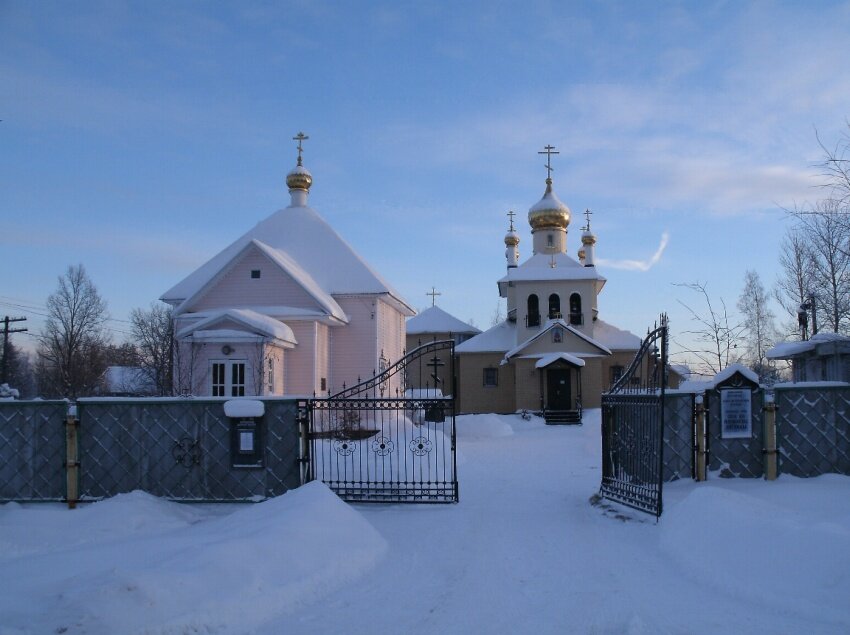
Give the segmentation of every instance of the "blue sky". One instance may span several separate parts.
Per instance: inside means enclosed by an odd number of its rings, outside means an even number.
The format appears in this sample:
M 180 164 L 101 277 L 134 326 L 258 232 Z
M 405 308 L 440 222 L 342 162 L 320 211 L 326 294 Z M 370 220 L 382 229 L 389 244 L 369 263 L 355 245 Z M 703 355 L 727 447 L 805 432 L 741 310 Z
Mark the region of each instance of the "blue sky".
M 309 202 L 415 306 L 425 309 L 432 284 L 443 293 L 438 304 L 462 319 L 487 327 L 499 300 L 495 282 L 505 270 L 503 237 L 509 208 L 520 212 L 521 257 L 531 256 L 526 211 L 543 195 L 545 170 L 538 152 L 548 142 L 562 153 L 553 159 L 556 193 L 574 211 L 567 251 L 576 254 L 582 210 L 592 208 L 601 268 L 609 281 L 599 300 L 601 317 L 641 334 L 661 311 L 669 311 L 674 332 L 693 327 L 676 300 L 698 300 L 673 284 L 700 281 L 733 308 L 748 268 L 756 269 L 769 287 L 776 278 L 779 242 L 789 222 L 781 208 L 819 197 L 817 132 L 830 144 L 837 140 L 850 113 L 850 2 L 537 3 L 363 2 L 216 3 L 210 2 L 0 2 L 0 269 L 0 315 L 30 315 L 29 328 L 39 329 L 41 307 L 67 265 L 83 262 L 109 304 L 118 340 L 130 309 L 148 304 L 255 223 L 289 202 L 284 179 L 295 160 L 293 134 L 305 130 L 305 164 L 315 176 Z M 626 261 L 650 261 L 666 234 L 668 240 L 656 263 L 642 271 Z

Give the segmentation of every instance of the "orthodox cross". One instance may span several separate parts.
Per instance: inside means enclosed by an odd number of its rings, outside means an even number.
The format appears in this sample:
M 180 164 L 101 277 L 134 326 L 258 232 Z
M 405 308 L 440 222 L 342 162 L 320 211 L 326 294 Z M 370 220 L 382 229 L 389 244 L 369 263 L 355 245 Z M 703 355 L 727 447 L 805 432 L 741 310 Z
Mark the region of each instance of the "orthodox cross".
M 590 217 L 593 213 L 588 209 L 586 209 L 585 214 L 584 212 L 586 219 L 586 225 L 585 229 L 586 231 L 590 231 Z
M 547 154 L 547 162 L 546 166 L 547 170 L 547 179 L 551 179 L 551 174 L 552 170 L 551 163 L 551 154 L 559 154 L 559 152 L 555 151 L 555 147 L 547 144 L 544 148 L 544 151 L 539 151 L 538 154 Z
M 440 367 L 445 366 L 445 363 L 442 361 L 435 355 L 425 366 L 431 367 L 433 371 L 430 376 L 433 378 L 435 388 L 442 383 L 442 379 L 439 378 L 438 374 L 438 370 Z
M 436 296 L 442 295 L 440 292 L 436 292 L 436 288 L 432 286 L 432 290 L 431 292 L 427 292 L 426 295 L 432 297 L 432 307 L 436 305 L 435 304 Z
M 517 214 L 511 210 L 505 215 L 509 216 L 510 222 L 510 231 L 514 231 L 513 221 L 513 217 Z
M 298 154 L 297 165 L 302 167 L 302 150 L 303 152 L 302 143 L 303 141 L 309 139 L 309 136 L 305 135 L 304 133 L 299 131 L 299 133 L 291 139 L 298 141 L 298 147 L 297 145 Z

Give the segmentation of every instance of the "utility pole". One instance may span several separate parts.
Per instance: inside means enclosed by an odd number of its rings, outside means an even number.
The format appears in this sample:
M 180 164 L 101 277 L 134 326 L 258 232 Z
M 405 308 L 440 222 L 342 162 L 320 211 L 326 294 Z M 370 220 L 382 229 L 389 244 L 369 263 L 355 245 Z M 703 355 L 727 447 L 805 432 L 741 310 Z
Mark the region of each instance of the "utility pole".
M 28 328 L 10 328 L 10 324 L 13 323 L 26 321 L 27 317 L 11 318 L 8 315 L 3 318 L 3 344 L 2 367 L 2 377 L 0 377 L 0 383 L 8 383 L 8 349 L 9 335 L 12 333 L 26 332 Z

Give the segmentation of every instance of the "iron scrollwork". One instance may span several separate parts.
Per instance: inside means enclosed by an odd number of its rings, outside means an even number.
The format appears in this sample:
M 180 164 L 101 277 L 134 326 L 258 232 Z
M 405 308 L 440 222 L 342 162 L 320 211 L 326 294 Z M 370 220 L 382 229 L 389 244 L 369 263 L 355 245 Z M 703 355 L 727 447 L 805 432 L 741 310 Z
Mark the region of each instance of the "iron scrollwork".
M 187 469 L 200 464 L 200 448 L 197 440 L 189 437 L 184 437 L 174 443 L 172 450 L 172 455 L 177 463 L 182 465 Z

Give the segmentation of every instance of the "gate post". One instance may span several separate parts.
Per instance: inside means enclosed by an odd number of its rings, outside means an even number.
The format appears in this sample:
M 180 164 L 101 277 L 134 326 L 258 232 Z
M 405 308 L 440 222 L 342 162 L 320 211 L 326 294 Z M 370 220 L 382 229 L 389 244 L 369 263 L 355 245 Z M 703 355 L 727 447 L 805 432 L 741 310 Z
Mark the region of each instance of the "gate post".
M 76 416 L 76 406 L 70 407 L 67 415 L 65 424 L 66 438 L 66 458 L 65 462 L 66 470 L 66 496 L 69 509 L 75 509 L 79 496 L 79 467 L 78 444 L 78 429 L 79 423 Z
M 766 480 L 775 480 L 777 476 L 777 442 L 776 415 L 777 407 L 775 403 L 774 396 L 766 393 L 764 397 L 764 442 L 765 446 L 764 450 L 765 462 L 764 471 Z
M 704 403 L 704 395 L 696 395 L 695 400 L 696 404 L 695 411 L 695 446 L 696 454 L 695 481 L 706 481 L 706 436 L 705 419 L 706 411 Z

